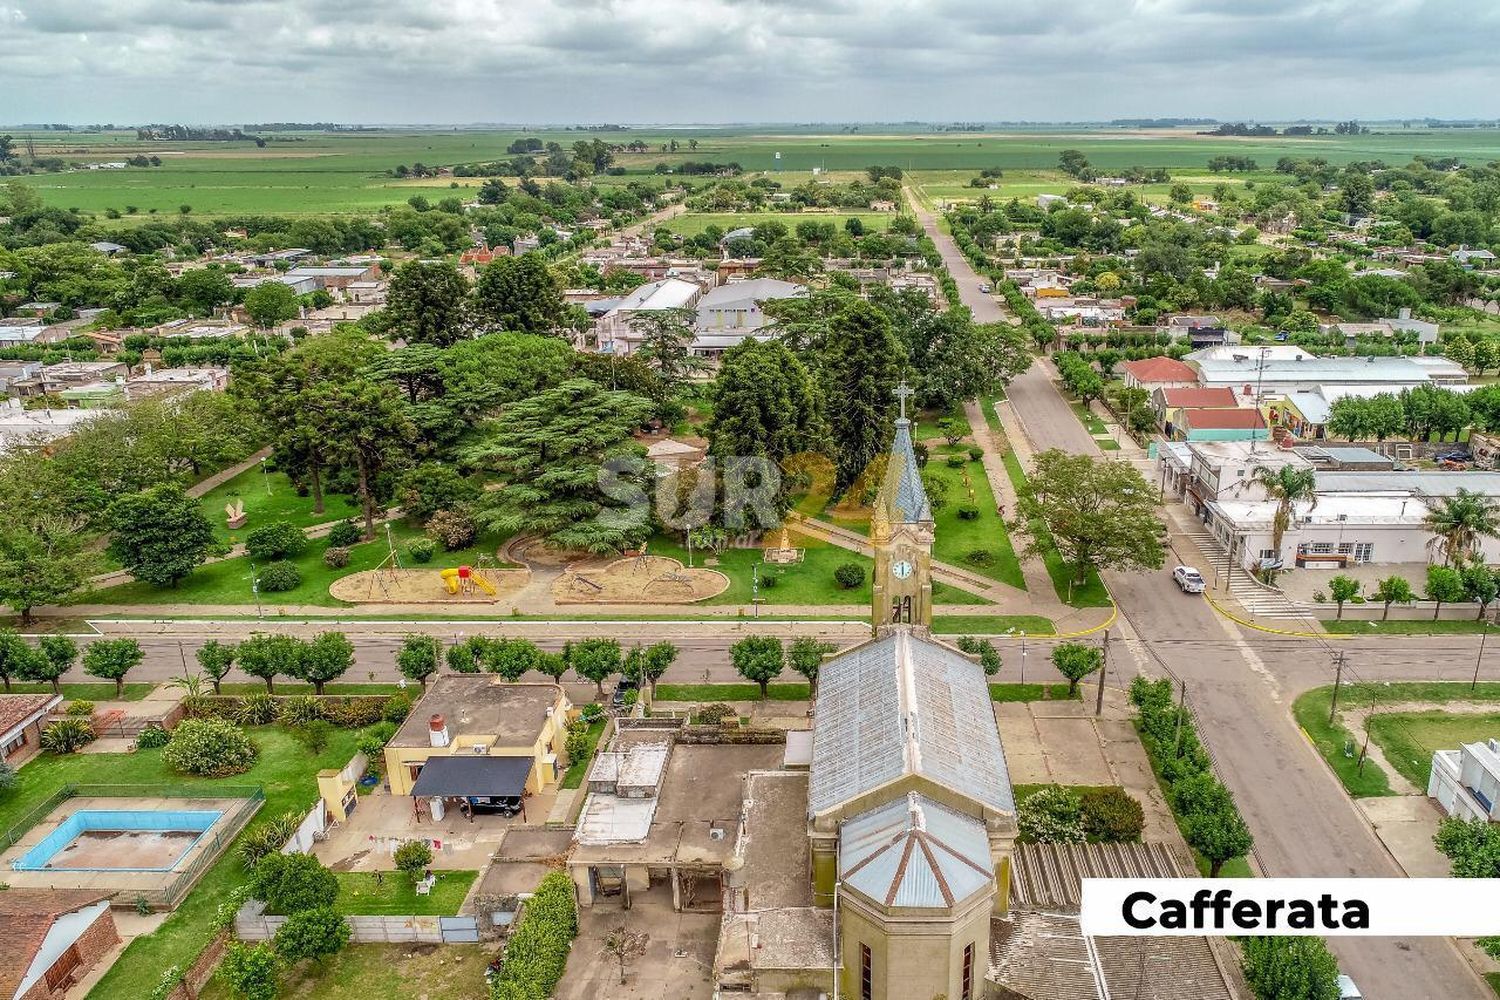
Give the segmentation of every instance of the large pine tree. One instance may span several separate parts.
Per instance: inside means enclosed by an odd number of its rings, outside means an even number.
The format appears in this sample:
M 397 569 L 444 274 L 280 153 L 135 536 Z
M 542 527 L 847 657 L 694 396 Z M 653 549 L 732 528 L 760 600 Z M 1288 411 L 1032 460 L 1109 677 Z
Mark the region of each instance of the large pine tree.
M 887 316 L 868 302 L 859 301 L 851 303 L 832 318 L 823 351 L 821 376 L 835 453 L 838 489 L 846 489 L 890 443 L 894 395 L 904 358 Z

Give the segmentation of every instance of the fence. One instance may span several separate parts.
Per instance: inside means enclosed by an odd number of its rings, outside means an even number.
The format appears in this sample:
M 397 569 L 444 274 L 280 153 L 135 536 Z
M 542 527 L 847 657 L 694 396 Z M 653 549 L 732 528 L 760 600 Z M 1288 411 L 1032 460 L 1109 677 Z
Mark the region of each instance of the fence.
M 352 915 L 345 918 L 351 932 L 350 941 L 357 943 L 472 943 L 479 939 L 479 923 L 477 918 L 469 916 L 393 915 L 383 916 L 366 916 Z M 235 937 L 243 941 L 263 941 L 272 939 L 279 928 L 287 921 L 288 917 L 265 914 L 263 902 L 250 900 L 236 914 L 234 926 Z
M 69 784 L 63 786 L 34 808 L 0 837 L 0 852 L 9 849 L 51 812 L 64 802 L 74 797 L 207 798 L 242 798 L 255 801 L 256 807 L 265 797 L 260 785 L 241 785 L 223 786 L 152 784 L 128 785 L 106 784 Z
M 244 828 L 264 801 L 264 794 L 260 786 L 254 786 L 253 794 L 247 797 L 218 827 L 212 839 L 205 845 L 200 840 L 194 861 L 180 872 L 174 872 L 171 881 L 165 886 L 139 893 L 153 909 L 174 909 L 205 871 L 220 859 L 223 851 Z M 196 797 L 224 797 L 200 795 Z
M 327 828 L 327 809 L 321 798 L 311 809 L 299 825 L 296 831 L 280 849 L 281 854 L 304 854 L 310 852 L 318 838 Z

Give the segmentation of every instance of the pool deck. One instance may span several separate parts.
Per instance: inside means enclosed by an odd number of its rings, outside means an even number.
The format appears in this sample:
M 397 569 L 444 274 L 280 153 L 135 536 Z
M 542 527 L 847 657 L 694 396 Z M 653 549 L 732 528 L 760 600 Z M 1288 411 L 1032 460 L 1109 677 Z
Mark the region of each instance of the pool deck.
M 138 895 L 155 896 L 170 887 L 205 854 L 219 854 L 252 814 L 245 809 L 247 800 L 238 798 L 98 797 L 79 796 L 64 801 L 0 857 L 0 880 L 17 888 L 94 889 L 118 892 L 113 905 L 131 907 Z M 10 865 L 54 832 L 70 816 L 86 810 L 163 812 L 216 811 L 223 814 L 196 840 L 168 871 L 88 870 L 57 868 L 41 871 L 14 871 Z M 140 861 L 124 851 L 113 854 L 118 864 L 129 865 Z M 103 860 L 96 851 L 90 863 Z

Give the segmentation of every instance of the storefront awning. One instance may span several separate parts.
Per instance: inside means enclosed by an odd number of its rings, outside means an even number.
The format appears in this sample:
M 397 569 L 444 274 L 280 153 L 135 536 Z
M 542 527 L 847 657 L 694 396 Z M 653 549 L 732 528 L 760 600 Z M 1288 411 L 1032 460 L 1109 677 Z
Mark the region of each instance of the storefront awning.
M 412 788 L 411 794 L 416 797 L 462 797 L 477 796 L 498 797 L 523 795 L 534 762 L 532 757 L 433 756 L 424 764 Z

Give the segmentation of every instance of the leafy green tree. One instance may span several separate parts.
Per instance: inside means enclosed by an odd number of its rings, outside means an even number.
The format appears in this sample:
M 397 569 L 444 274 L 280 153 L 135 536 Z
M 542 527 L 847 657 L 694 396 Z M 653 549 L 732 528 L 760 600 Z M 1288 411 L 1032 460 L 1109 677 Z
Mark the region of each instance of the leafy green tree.
M 1461 565 L 1472 553 L 1477 552 L 1482 539 L 1500 537 L 1500 505 L 1486 495 L 1460 487 L 1454 496 L 1435 497 L 1425 520 L 1426 527 L 1436 536 L 1430 543 L 1430 547 L 1443 555 L 1445 566 Z
M 324 960 L 339 952 L 350 942 L 351 930 L 346 920 L 331 907 L 325 906 L 294 912 L 275 933 L 272 944 L 283 962 L 293 963 L 306 959 L 314 959 L 321 965 Z
M 391 277 L 385 311 L 392 333 L 409 344 L 428 344 L 445 347 L 470 336 L 469 282 L 453 263 L 436 260 L 414 260 L 401 265 Z
M 399 845 L 393 854 L 393 860 L 398 870 L 404 872 L 413 883 L 419 881 L 427 868 L 433 862 L 433 852 L 426 840 L 409 840 Z
M 269 280 L 253 287 L 246 293 L 243 305 L 253 324 L 262 329 L 269 329 L 298 316 L 300 310 L 296 294 L 291 287 L 278 280 Z
M 84 550 L 79 533 L 67 524 L 56 519 L 43 519 L 43 523 L 34 525 L 0 523 L 0 601 L 19 614 L 23 625 L 32 624 L 34 607 L 60 603 L 82 586 L 95 560 Z
M 408 634 L 404 639 L 396 659 L 398 670 L 407 679 L 419 682 L 425 688 L 428 678 L 437 672 L 440 660 L 440 644 L 435 637 L 417 634 Z
M 248 675 L 262 679 L 266 683 L 267 694 L 274 694 L 274 681 L 277 676 L 298 677 L 302 671 L 302 661 L 307 651 L 307 644 L 294 636 L 282 634 L 264 634 L 256 633 L 241 641 L 237 648 L 237 659 L 241 670 Z
M 218 307 L 233 301 L 235 289 L 227 273 L 221 267 L 209 266 L 185 271 L 175 280 L 172 297 L 192 314 L 198 316 L 210 316 Z
M 1410 604 L 1415 598 L 1415 594 L 1409 582 L 1402 577 L 1394 575 L 1389 577 L 1381 579 L 1371 594 L 1372 598 L 1379 601 L 1383 604 L 1382 622 L 1387 620 L 1392 603 Z
M 1475 602 L 1478 606 L 1478 613 L 1475 619 L 1483 619 L 1488 607 L 1500 594 L 1500 581 L 1495 574 L 1484 562 L 1482 557 L 1475 557 L 1461 571 L 1465 594 L 1465 599 Z
M 1341 994 L 1337 981 L 1339 972 L 1337 961 L 1321 938 L 1304 936 L 1290 937 L 1249 937 L 1242 941 L 1242 968 L 1247 981 L 1258 1000 L 1338 1000 Z
M 797 636 L 788 647 L 786 659 L 792 670 L 804 677 L 809 682 L 810 700 L 816 701 L 818 676 L 825 656 L 835 650 L 835 646 L 811 636 Z
M 354 651 L 352 643 L 342 632 L 328 631 L 319 634 L 306 644 L 297 662 L 297 669 L 293 676 L 300 680 L 313 684 L 317 695 L 322 695 L 326 684 L 337 679 L 353 667 Z
M 847 490 L 889 443 L 892 428 L 891 413 L 901 365 L 901 352 L 886 315 L 868 303 L 855 301 L 845 307 L 829 322 L 826 343 L 822 353 L 820 380 L 825 392 L 825 403 L 836 460 L 836 486 Z
M 498 674 L 508 681 L 517 681 L 527 673 L 536 668 L 540 651 L 535 644 L 524 638 L 502 637 L 487 641 L 485 650 L 481 657 L 481 664 L 485 670 Z
M 236 998 L 243 1000 L 276 1000 L 279 992 L 278 980 L 281 962 L 274 951 L 266 942 L 252 946 L 236 941 L 229 944 L 220 966 L 219 973 Z
M 110 554 L 137 579 L 162 587 L 174 586 L 204 561 L 215 543 L 213 529 L 197 500 L 190 498 L 176 485 L 166 484 L 120 498 L 109 508 L 109 522 L 114 535 L 109 547 Z
M 286 915 L 322 907 L 333 907 L 340 890 L 338 879 L 317 858 L 309 854 L 294 853 L 288 854 L 274 853 L 261 857 L 251 874 L 250 891 L 251 897 L 266 903 L 271 912 Z
M 773 241 L 764 251 L 755 274 L 787 281 L 806 281 L 823 272 L 823 263 L 818 253 L 791 236 L 784 236 Z
M 563 326 L 566 309 L 559 281 L 540 252 L 498 257 L 481 271 L 476 288 L 476 311 L 482 319 L 498 329 L 513 332 L 540 334 L 553 333 Z
M 204 674 L 209 678 L 213 686 L 214 694 L 220 694 L 222 681 L 232 667 L 238 655 L 238 647 L 233 644 L 223 643 L 215 639 L 208 639 L 196 650 L 195 657 Z
M 653 698 L 657 682 L 675 660 L 678 654 L 677 646 L 667 641 L 661 641 L 646 647 L 635 646 L 626 655 L 622 672 L 643 687 L 649 685 Z
M 415 430 L 394 387 L 364 379 L 359 379 L 339 387 L 330 398 L 325 430 L 344 456 L 351 460 L 356 470 L 366 538 L 373 538 L 379 484 L 383 473 L 404 458 L 407 444 L 415 438 Z
M 1079 643 L 1061 643 L 1052 650 L 1051 659 L 1054 666 L 1070 682 L 1069 695 L 1071 698 L 1076 692 L 1079 681 L 1100 668 L 1103 661 L 1101 651 L 1096 647 Z
M 24 677 L 28 681 L 49 683 L 54 694 L 60 694 L 60 678 L 70 670 L 78 660 L 79 650 L 77 644 L 69 637 L 62 635 L 47 635 L 40 638 L 38 646 L 39 655 L 33 658 L 30 669 Z
M 705 362 L 691 353 L 690 348 L 695 335 L 693 326 L 696 316 L 695 310 L 684 308 L 639 311 L 630 318 L 631 329 L 640 339 L 640 345 L 635 354 L 658 376 L 660 391 L 656 402 L 659 408 L 683 387 L 691 376 L 705 368 Z
M 481 440 L 466 451 L 465 460 L 497 473 L 504 486 L 484 493 L 479 502 L 478 519 L 492 529 L 511 533 L 522 530 L 540 532 L 553 547 L 603 554 L 617 553 L 642 541 L 649 532 L 649 506 L 643 485 L 644 463 L 630 434 L 650 415 L 651 403 L 631 393 L 605 390 L 591 381 L 575 379 L 508 407 L 502 420 L 488 422 L 481 430 Z
M 1433 838 L 1436 848 L 1451 861 L 1450 876 L 1457 878 L 1500 878 L 1500 826 L 1480 820 L 1465 820 L 1450 816 L 1441 822 L 1437 833 Z
M 86 674 L 116 683 L 116 699 L 123 697 L 125 678 L 129 671 L 142 662 L 145 654 L 134 638 L 98 639 L 89 644 L 83 655 L 83 666 Z
M 1360 581 L 1342 574 L 1339 574 L 1330 579 L 1329 584 L 1331 596 L 1337 607 L 1336 618 L 1341 619 L 1345 603 L 1358 596 L 1360 592 L 1361 586 Z
M 40 654 L 25 641 L 14 629 L 0 627 L 0 681 L 3 681 L 4 691 L 10 693 L 13 680 L 29 680 L 28 675 L 36 669 L 35 661 L 40 658 Z
M 581 677 L 596 683 L 597 695 L 603 698 L 603 681 L 621 672 L 623 661 L 621 646 L 616 639 L 586 639 L 568 643 L 564 649 L 564 654 L 570 667 Z
M 1210 863 L 1210 877 L 1218 877 L 1224 865 L 1229 861 L 1246 855 L 1253 846 L 1253 837 L 1237 809 L 1231 806 L 1188 814 L 1184 819 L 1184 835 L 1189 845 Z
M 1032 473 L 1019 498 L 1020 530 L 1028 536 L 1027 556 L 1041 556 L 1048 548 L 1048 533 L 1071 570 L 1070 583 L 1100 569 L 1159 569 L 1164 562 L 1164 527 L 1158 516 L 1156 492 L 1135 469 L 1125 462 L 1093 459 L 1052 449 L 1037 455 Z
M 759 685 L 761 701 L 767 697 L 768 684 L 782 673 L 785 665 L 785 653 L 781 640 L 775 636 L 752 635 L 735 642 L 730 648 L 730 658 L 737 672 L 743 677 Z
M 1443 604 L 1463 600 L 1466 595 L 1466 589 L 1461 571 L 1447 566 L 1429 565 L 1427 569 L 1426 594 L 1427 599 L 1435 603 L 1433 619 L 1437 619 Z

